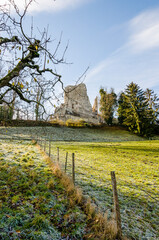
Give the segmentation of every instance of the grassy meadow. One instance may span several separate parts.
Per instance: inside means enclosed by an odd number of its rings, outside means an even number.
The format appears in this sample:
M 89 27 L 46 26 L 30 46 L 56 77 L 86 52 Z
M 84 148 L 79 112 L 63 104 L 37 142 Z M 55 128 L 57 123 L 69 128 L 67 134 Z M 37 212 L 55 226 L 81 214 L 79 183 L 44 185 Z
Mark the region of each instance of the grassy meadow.
M 47 139 L 51 138 L 51 157 L 56 163 L 57 157 L 57 146 L 60 150 L 60 165 L 64 169 L 66 152 L 68 152 L 68 159 L 67 174 L 71 177 L 72 166 L 71 163 L 71 153 L 75 153 L 76 184 L 80 187 L 85 195 L 89 196 L 98 209 L 103 213 L 107 212 L 108 218 L 113 214 L 113 201 L 110 171 L 115 171 L 116 174 L 119 199 L 121 209 L 122 227 L 124 235 L 135 240 L 154 240 L 159 238 L 158 225 L 159 207 L 158 209 L 159 194 L 158 190 L 159 186 L 158 169 L 159 171 L 159 138 L 155 137 L 150 141 L 132 134 L 122 129 L 116 127 L 112 128 L 97 129 L 56 127 L 18 127 L 7 128 L 3 127 L 0 130 L 0 137 L 3 142 L 10 139 L 10 143 L 16 139 L 28 139 L 32 138 Z M 29 155 L 30 150 L 26 147 L 23 153 L 26 151 Z M 38 167 L 38 162 L 34 162 L 34 168 Z M 16 145 L 24 143 L 21 141 Z M 8 166 L 13 162 L 9 161 Z M 48 143 L 46 149 L 48 153 Z M 3 147 L 1 151 L 3 155 Z M 3 156 L 4 160 L 6 155 Z
M 20 141 L 9 141 L 4 140 L 0 142 L 0 239 L 7 240 L 13 239 L 16 240 L 24 239 L 37 240 L 42 240 L 81 239 L 82 240 L 87 231 L 87 218 L 83 211 L 77 206 L 71 206 L 66 196 L 66 193 L 64 188 L 57 177 L 53 175 L 49 167 L 35 145 L 31 144 L 30 142 Z
M 159 208 L 158 204 L 159 200 L 159 180 L 158 176 L 159 170 L 159 140 L 154 140 L 152 141 L 114 142 L 110 143 L 67 142 L 53 142 L 51 150 L 53 159 L 56 161 L 57 146 L 60 150 L 60 159 L 62 167 L 64 167 L 66 152 L 68 152 L 68 164 L 67 173 L 71 175 L 72 168 L 71 159 L 71 153 L 75 152 L 76 178 L 76 184 L 80 186 L 85 194 L 91 197 L 92 200 L 102 212 L 107 212 L 108 216 L 112 215 L 113 207 L 113 200 L 110 172 L 115 170 L 116 176 L 121 210 L 122 226 L 124 234 L 133 239 L 158 239 L 158 218 Z

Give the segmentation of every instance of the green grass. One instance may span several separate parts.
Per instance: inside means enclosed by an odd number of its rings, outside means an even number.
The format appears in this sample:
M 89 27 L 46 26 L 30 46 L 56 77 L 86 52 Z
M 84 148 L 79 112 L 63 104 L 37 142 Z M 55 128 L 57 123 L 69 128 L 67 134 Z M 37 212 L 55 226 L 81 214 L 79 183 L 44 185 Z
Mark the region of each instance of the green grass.
M 158 193 L 159 185 L 158 171 L 159 169 L 159 143 L 158 139 L 153 141 L 143 141 L 102 143 L 74 142 L 52 142 L 52 158 L 56 161 L 57 146 L 60 148 L 60 160 L 63 168 L 64 168 L 65 156 L 67 151 L 69 155 L 67 173 L 71 175 L 71 155 L 73 151 L 75 154 L 76 176 L 76 184 L 80 186 L 85 194 L 91 197 L 95 204 L 104 212 L 106 211 L 109 217 L 113 210 L 113 201 L 110 171 L 115 171 L 117 179 L 119 198 L 121 208 L 122 226 L 124 234 L 135 239 L 146 239 L 150 240 L 159 239 L 157 219 L 159 211 L 158 205 L 159 197 Z
M 146 139 L 139 137 L 119 128 L 115 127 L 101 129 L 97 129 L 56 127 L 17 127 L 9 128 L 0 127 L 0 137 L 4 139 L 8 138 L 12 139 L 19 138 L 23 139 L 37 136 L 43 139 L 47 139 L 51 138 L 52 142 L 52 157 L 56 162 L 57 154 L 57 147 L 60 147 L 60 161 L 64 169 L 66 151 L 69 151 L 68 167 L 67 172 L 71 177 L 71 153 L 75 152 L 76 184 L 80 186 L 83 190 L 84 194 L 90 196 L 92 200 L 102 212 L 107 212 L 109 217 L 113 211 L 113 201 L 110 171 L 115 171 L 116 173 L 121 212 L 123 233 L 132 239 L 151 240 L 159 239 L 157 219 L 159 211 L 158 206 L 158 192 L 159 182 L 158 178 L 159 158 L 159 140 L 150 141 Z M 38 162 L 32 163 L 28 162 L 23 150 L 21 150 L 21 143 L 17 143 L 17 147 L 19 152 L 14 154 L 12 159 L 13 147 L 9 147 L 5 154 L 5 147 L 0 153 L 0 158 L 6 161 L 6 156 L 8 156 L 6 166 L 10 166 L 15 161 L 19 161 L 19 154 L 24 155 L 22 160 L 23 164 L 30 169 L 38 168 Z M 28 190 L 32 195 L 36 190 L 36 186 Z M 30 148 L 24 150 L 30 154 Z M 20 192 L 19 190 L 17 198 L 20 199 Z M 18 201 L 15 196 L 12 201 Z M 159 139 L 156 135 L 153 139 Z M 42 179 L 44 175 L 38 177 Z M 44 186 L 40 186 L 42 191 Z M 38 174 L 40 176 L 41 170 Z M 50 186 L 53 184 L 50 182 Z M 48 144 L 47 149 L 48 152 Z
M 35 146 L 22 141 L 1 141 L 0 144 L 0 238 L 5 240 L 14 239 L 46 240 L 50 239 L 55 240 L 65 239 L 69 237 L 69 239 L 82 239 L 86 231 L 87 224 L 86 223 L 86 216 L 78 206 L 70 207 L 69 202 L 66 196 L 65 190 L 58 179 L 53 174 Z

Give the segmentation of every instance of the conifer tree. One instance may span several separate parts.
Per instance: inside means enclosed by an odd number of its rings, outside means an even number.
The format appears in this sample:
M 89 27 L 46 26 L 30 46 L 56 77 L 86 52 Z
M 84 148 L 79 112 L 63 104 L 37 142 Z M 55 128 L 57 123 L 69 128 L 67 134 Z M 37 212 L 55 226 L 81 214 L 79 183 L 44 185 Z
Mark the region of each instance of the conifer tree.
M 153 129 L 153 120 L 154 118 L 152 110 L 149 107 L 148 99 L 146 98 L 145 93 L 138 85 L 132 82 L 127 86 L 127 87 L 124 93 L 121 97 L 119 102 L 119 106 L 118 113 L 120 117 L 120 120 L 122 117 L 122 121 L 123 125 L 127 126 L 129 130 L 140 135 L 144 135 L 148 136 L 152 133 Z
M 119 125 L 123 125 L 124 119 L 126 118 L 125 113 L 124 115 L 125 110 L 128 106 L 127 102 L 125 100 L 125 93 L 123 92 L 121 92 L 119 96 L 118 103 L 118 111 L 117 109 L 118 115 L 118 119 Z
M 157 94 L 155 94 L 153 90 L 147 88 L 145 92 L 145 97 L 147 98 L 148 102 L 148 106 L 150 110 L 151 111 L 152 111 L 153 116 L 153 120 L 154 124 L 156 124 L 157 118 L 159 114 L 159 96 L 158 98 Z

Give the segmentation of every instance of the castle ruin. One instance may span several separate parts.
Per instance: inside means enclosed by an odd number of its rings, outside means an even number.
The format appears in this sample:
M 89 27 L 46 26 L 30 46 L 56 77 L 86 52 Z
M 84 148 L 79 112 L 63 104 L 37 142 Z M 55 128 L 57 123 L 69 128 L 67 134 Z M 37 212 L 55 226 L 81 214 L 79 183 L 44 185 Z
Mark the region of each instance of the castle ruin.
M 87 122 L 97 124 L 99 123 L 98 112 L 98 102 L 96 97 L 95 102 L 93 106 L 93 110 L 89 99 L 89 98 L 87 94 L 87 89 L 85 84 L 83 83 L 80 84 L 75 86 L 68 86 L 65 88 L 64 95 L 64 103 L 59 107 L 58 107 L 55 109 L 54 118 L 57 119 L 65 121 L 69 119 L 75 120 L 79 120 L 82 119 Z

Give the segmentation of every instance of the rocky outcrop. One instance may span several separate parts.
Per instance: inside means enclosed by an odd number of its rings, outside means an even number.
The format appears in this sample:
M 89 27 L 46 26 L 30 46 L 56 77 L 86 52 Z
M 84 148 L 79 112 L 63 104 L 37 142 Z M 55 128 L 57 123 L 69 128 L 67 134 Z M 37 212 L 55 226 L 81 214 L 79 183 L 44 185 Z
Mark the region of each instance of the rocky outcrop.
M 93 112 L 91 104 L 89 98 L 87 94 L 87 90 L 86 85 L 82 83 L 83 84 L 81 84 L 74 86 L 68 86 L 65 88 L 64 99 L 64 104 L 60 104 L 62 105 L 60 107 L 55 109 L 54 118 L 59 119 L 65 121 L 69 119 L 77 120 L 82 119 L 86 121 L 91 123 L 98 124 L 99 122 L 98 116 L 97 115 L 97 111 L 95 111 Z

